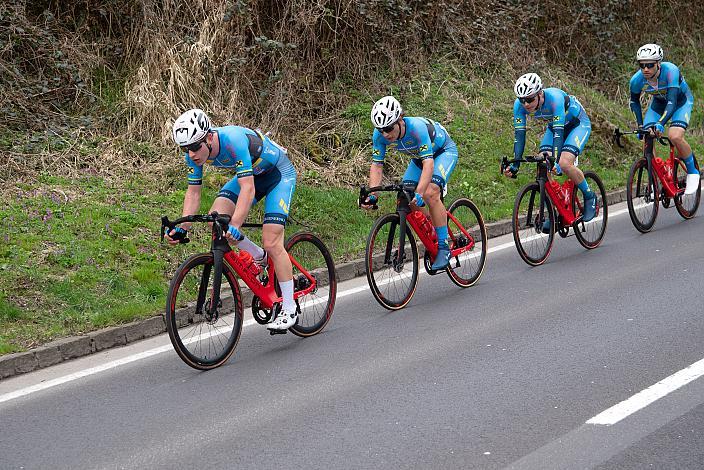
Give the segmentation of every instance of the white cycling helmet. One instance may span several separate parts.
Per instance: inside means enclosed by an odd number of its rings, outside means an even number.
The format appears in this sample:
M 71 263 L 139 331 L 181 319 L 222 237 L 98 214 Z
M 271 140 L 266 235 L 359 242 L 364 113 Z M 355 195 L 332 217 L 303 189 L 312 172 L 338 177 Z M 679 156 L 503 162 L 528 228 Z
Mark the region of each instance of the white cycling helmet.
M 662 49 L 659 45 L 655 44 L 646 44 L 639 48 L 637 52 L 637 61 L 662 61 L 664 54 Z
M 373 106 L 371 112 L 371 120 L 375 128 L 382 128 L 390 126 L 398 121 L 403 111 L 399 102 L 392 96 L 385 96 L 377 101 Z
M 178 146 L 186 146 L 201 141 L 207 134 L 211 127 L 210 121 L 205 112 L 200 109 L 195 108 L 187 111 L 179 116 L 174 123 L 172 133 L 173 139 Z
M 535 94 L 542 90 L 542 80 L 536 73 L 527 73 L 519 77 L 514 86 L 514 92 L 518 98 L 524 98 Z

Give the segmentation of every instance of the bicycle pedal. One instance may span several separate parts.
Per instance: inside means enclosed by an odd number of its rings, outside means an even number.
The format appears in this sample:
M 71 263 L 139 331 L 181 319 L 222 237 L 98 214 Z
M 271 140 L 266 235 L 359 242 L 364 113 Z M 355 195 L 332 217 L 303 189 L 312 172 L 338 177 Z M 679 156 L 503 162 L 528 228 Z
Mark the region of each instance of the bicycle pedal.
M 268 330 L 271 336 L 276 335 L 286 334 L 287 332 L 287 330 L 278 330 L 270 329 Z

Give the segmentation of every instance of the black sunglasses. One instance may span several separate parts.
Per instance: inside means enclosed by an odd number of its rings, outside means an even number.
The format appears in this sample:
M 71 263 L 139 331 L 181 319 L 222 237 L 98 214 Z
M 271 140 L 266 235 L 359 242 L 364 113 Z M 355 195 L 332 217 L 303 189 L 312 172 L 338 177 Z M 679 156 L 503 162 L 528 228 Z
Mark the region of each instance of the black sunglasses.
M 532 97 L 519 98 L 519 102 L 523 104 L 532 103 L 537 97 L 537 95 L 530 96 Z
M 640 70 L 641 69 L 646 69 L 644 68 L 651 69 L 654 67 L 655 67 L 656 63 L 639 63 Z
M 380 132 L 385 133 L 389 133 L 393 131 L 397 123 L 392 124 L 392 125 L 381 128 L 377 128 Z
M 191 151 L 193 152 L 197 152 L 201 147 L 204 142 L 202 139 L 201 141 L 195 142 L 188 145 L 182 146 L 180 146 L 181 150 L 185 152 Z

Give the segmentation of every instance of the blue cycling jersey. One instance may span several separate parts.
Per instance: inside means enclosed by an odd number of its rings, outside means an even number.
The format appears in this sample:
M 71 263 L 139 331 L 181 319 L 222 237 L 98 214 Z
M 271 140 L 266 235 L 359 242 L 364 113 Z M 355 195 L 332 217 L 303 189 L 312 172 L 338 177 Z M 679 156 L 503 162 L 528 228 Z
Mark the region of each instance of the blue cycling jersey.
M 421 159 L 432 158 L 442 152 L 447 141 L 451 140 L 445 129 L 441 124 L 425 118 L 419 117 L 403 117 L 406 129 L 403 137 L 395 141 L 390 141 L 386 139 L 378 129 L 374 130 L 372 141 L 373 146 L 372 155 L 374 163 L 383 163 L 385 158 L 387 148 L 393 148 L 402 153 L 410 155 L 414 158 Z
M 214 167 L 235 169 L 236 177 L 256 176 L 268 173 L 275 168 L 280 157 L 285 151 L 270 139 L 261 133 L 241 126 L 225 126 L 212 128 L 213 132 L 217 133 L 220 147 L 218 155 L 210 156 L 206 162 Z M 189 168 L 188 183 L 193 186 L 202 184 L 203 166 L 197 166 L 186 152 L 185 161 Z
M 548 129 L 552 134 L 552 149 L 554 158 L 558 160 L 563 148 L 565 127 L 574 128 L 579 126 L 581 121 L 588 120 L 585 110 L 576 98 L 557 88 L 545 88 L 544 93 L 544 101 L 541 107 L 532 113 L 528 112 L 517 98 L 514 103 L 513 115 L 514 123 L 514 158 L 521 158 L 525 149 L 526 121 L 529 114 L 535 118 L 544 120 L 548 122 Z
M 643 92 L 653 97 L 652 107 L 661 108 L 664 104 L 664 111 L 657 122 L 663 125 L 670 119 L 678 108 L 693 100 L 691 92 L 678 67 L 669 62 L 662 62 L 656 84 L 648 83 L 641 70 L 637 71 L 630 80 L 630 107 L 635 116 L 638 126 L 643 126 L 643 118 L 640 97 Z

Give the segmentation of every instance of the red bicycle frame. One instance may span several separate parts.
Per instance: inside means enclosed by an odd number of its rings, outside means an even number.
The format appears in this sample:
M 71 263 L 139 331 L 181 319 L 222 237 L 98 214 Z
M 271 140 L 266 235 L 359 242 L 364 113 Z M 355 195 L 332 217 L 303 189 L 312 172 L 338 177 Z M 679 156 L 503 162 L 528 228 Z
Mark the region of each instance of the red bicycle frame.
M 426 251 L 431 255 L 433 261 L 437 255 L 438 249 L 437 235 L 430 219 L 421 210 L 412 210 L 408 215 L 406 219 L 425 247 Z M 451 257 L 456 257 L 465 252 L 470 250 L 475 246 L 475 242 L 473 238 L 452 213 L 447 212 L 447 217 L 454 222 L 468 241 L 467 245 L 457 248 L 451 248 Z M 455 237 L 448 223 L 448 233 L 450 243 Z
M 654 171 L 661 183 L 667 197 L 674 198 L 675 196 L 684 192 L 684 188 L 677 190 L 674 181 L 674 169 L 679 159 L 675 157 L 675 153 L 674 146 L 670 145 L 670 152 L 667 162 L 656 156 L 654 146 L 653 147 L 653 151 L 652 166 Z
M 577 215 L 573 213 L 571 205 L 572 201 L 572 195 L 574 194 L 575 186 L 572 180 L 568 179 L 561 184 L 549 177 L 545 187 L 546 193 L 557 210 L 558 214 L 561 218 L 564 226 L 571 226 L 577 219 Z M 577 203 L 581 213 L 582 208 L 577 199 Z
M 259 280 L 258 275 L 253 273 L 238 254 L 238 251 L 231 250 L 224 253 L 224 261 L 229 264 L 250 289 L 254 295 L 260 299 L 262 307 L 268 309 L 273 308 L 274 304 L 282 302 L 282 297 L 276 294 L 274 268 L 273 261 L 269 258 L 268 267 L 268 274 L 266 284 L 264 284 Z M 294 299 L 297 299 L 308 294 L 317 287 L 315 278 L 306 270 L 302 267 L 300 263 L 289 254 L 289 258 L 291 262 L 306 278 L 310 282 L 309 286 L 302 290 L 294 291 Z

